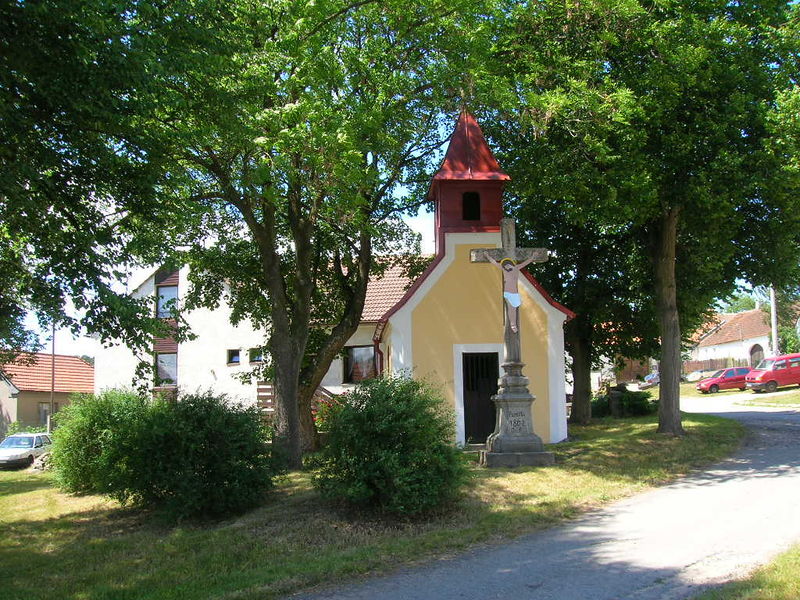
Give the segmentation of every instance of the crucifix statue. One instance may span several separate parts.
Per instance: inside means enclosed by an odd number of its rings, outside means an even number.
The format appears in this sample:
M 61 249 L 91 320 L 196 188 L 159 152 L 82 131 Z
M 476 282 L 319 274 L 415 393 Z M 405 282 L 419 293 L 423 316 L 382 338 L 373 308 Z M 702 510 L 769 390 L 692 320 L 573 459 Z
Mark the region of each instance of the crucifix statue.
M 486 449 L 481 455 L 481 464 L 488 466 L 511 466 L 553 464 L 553 453 L 544 452 L 541 438 L 535 434 L 533 428 L 532 405 L 535 399 L 528 390 L 529 379 L 522 374 L 519 316 L 519 308 L 522 302 L 518 287 L 521 269 L 531 263 L 545 262 L 548 258 L 548 250 L 541 248 L 516 248 L 515 227 L 513 219 L 505 218 L 501 220 L 502 248 L 484 249 L 471 249 L 470 258 L 472 263 L 488 262 L 502 270 L 503 282 L 503 300 L 505 307 L 504 348 L 503 374 L 499 382 L 498 393 L 491 398 L 497 408 L 497 418 L 494 432 L 487 438 Z

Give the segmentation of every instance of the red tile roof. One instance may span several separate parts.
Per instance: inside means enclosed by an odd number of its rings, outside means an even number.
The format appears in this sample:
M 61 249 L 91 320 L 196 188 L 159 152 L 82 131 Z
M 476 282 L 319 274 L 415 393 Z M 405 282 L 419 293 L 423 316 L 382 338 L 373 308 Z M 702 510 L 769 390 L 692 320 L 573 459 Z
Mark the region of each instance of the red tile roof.
M 699 341 L 698 346 L 703 347 L 711 346 L 770 335 L 770 328 L 767 316 L 760 308 L 732 314 L 716 314 L 717 325 Z
M 399 264 L 386 270 L 380 278 L 372 278 L 368 284 L 364 309 L 360 321 L 370 323 L 379 321 L 383 315 L 393 307 L 404 295 L 411 283 L 411 279 L 405 276 L 405 268 Z
M 33 354 L 34 361 L 31 365 L 17 362 L 2 365 L 2 371 L 20 391 L 51 391 L 51 377 L 52 359 L 50 354 L 44 353 Z M 94 367 L 78 357 L 61 355 L 55 355 L 55 392 L 74 393 L 72 392 L 89 393 L 94 392 Z

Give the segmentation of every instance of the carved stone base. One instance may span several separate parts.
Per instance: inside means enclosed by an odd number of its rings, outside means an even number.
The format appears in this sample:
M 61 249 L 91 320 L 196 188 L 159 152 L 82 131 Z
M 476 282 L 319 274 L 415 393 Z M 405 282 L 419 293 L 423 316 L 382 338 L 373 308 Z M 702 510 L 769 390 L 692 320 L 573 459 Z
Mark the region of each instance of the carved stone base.
M 492 399 L 496 406 L 497 416 L 495 431 L 487 438 L 486 449 L 480 453 L 480 465 L 491 468 L 496 467 L 541 466 L 554 464 L 554 454 L 544 451 L 544 446 L 540 437 L 534 433 L 532 406 L 535 399 L 528 390 L 528 380 L 522 373 L 523 363 L 509 360 L 502 364 L 505 372 L 499 383 L 498 393 Z
M 511 468 L 527 466 L 546 466 L 554 464 L 554 454 L 550 452 L 505 452 L 501 453 L 485 451 L 480 451 L 480 465 L 489 468 Z
M 492 399 L 496 405 L 497 417 L 496 430 L 487 438 L 486 447 L 487 451 L 495 453 L 522 452 L 541 452 L 543 448 L 543 443 L 540 437 L 533 432 L 532 406 L 534 397 L 526 392 L 517 394 L 506 392 L 493 396 Z

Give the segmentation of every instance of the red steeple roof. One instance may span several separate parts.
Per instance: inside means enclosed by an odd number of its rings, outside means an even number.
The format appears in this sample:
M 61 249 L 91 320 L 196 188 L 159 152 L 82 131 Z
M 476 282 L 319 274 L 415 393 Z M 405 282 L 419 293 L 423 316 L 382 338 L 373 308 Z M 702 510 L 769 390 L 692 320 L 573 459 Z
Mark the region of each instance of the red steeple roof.
M 441 167 L 435 175 L 433 180 L 510 180 L 509 176 L 501 170 L 485 139 L 481 129 L 472 114 L 463 109 L 460 115 L 454 132 L 450 140 L 448 149 Z

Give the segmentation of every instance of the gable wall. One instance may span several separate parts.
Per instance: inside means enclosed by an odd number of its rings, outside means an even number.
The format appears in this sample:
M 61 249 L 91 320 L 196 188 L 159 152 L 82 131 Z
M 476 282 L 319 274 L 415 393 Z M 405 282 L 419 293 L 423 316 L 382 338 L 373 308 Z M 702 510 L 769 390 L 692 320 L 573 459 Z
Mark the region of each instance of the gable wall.
M 392 317 L 392 368 L 412 368 L 415 376 L 428 378 L 441 386 L 449 402 L 459 412 L 461 382 L 455 346 L 461 351 L 490 351 L 502 347 L 503 323 L 502 276 L 497 267 L 487 263 L 469 263 L 469 249 L 480 247 L 496 247 L 500 245 L 500 234 L 448 234 L 446 258 L 410 301 Z M 563 367 L 552 369 L 553 357 L 560 348 L 563 355 L 563 342 L 559 339 L 550 344 L 550 337 L 559 332 L 564 319 L 548 319 L 548 310 L 531 286 L 521 280 L 519 287 L 523 302 L 521 309 L 522 357 L 526 365 L 523 373 L 530 379 L 530 391 L 536 398 L 534 405 L 534 423 L 536 432 L 547 442 L 562 439 L 561 432 L 550 426 L 554 419 L 549 402 L 561 388 L 563 401 Z M 553 377 L 561 380 L 551 385 Z

